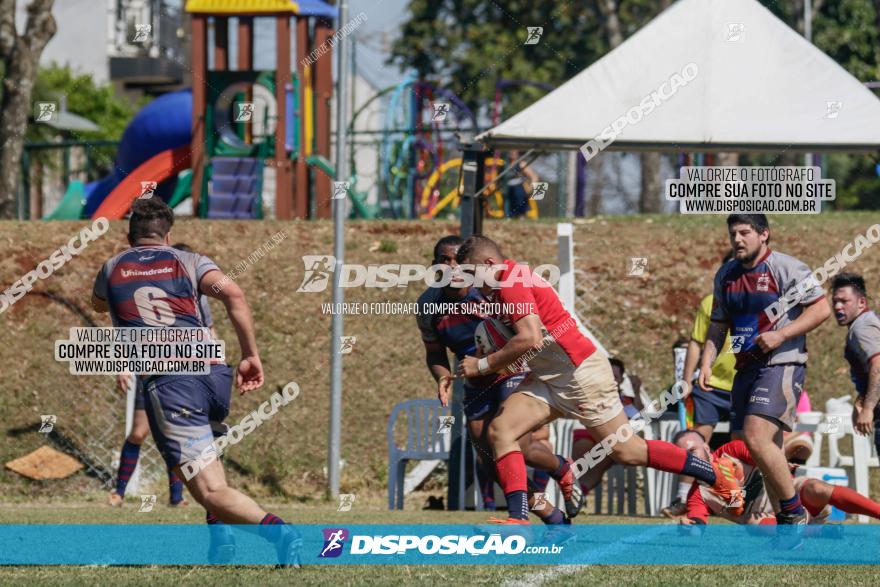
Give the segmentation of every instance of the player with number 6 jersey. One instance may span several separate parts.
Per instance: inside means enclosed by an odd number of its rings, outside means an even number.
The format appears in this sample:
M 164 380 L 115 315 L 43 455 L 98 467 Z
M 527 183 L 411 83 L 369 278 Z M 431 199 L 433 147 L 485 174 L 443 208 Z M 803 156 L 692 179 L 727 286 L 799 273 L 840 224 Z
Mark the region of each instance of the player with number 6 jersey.
M 198 284 L 209 271 L 220 271 L 216 264 L 207 257 L 198 253 L 179 250 L 166 246 L 147 246 L 134 247 L 122 252 L 105 263 L 95 283 L 95 292 L 105 299 L 113 309 L 111 316 L 116 327 L 167 327 L 196 328 L 209 326 L 201 308 Z
M 196 475 L 184 475 L 182 466 L 198 458 L 202 453 L 216 449 L 213 440 L 224 433 L 224 420 L 229 411 L 233 377 L 241 394 L 261 388 L 264 382 L 251 313 L 243 292 L 235 282 L 226 280 L 216 264 L 205 256 L 171 248 L 170 232 L 174 219 L 173 211 L 159 198 L 136 200 L 132 206 L 128 236 L 129 248 L 104 263 L 95 280 L 91 304 L 97 312 L 109 312 L 114 325 L 120 327 L 207 328 L 207 322 L 199 304 L 199 295 L 204 294 L 222 301 L 237 334 L 242 356 L 235 374 L 227 364 L 212 364 L 210 373 L 201 375 L 151 375 L 145 378 L 145 408 L 151 432 L 169 469 L 183 479 L 190 493 L 206 509 L 211 539 L 209 558 L 213 563 L 230 563 L 236 548 L 232 533 L 224 524 L 238 524 L 242 529 L 253 531 L 274 544 L 280 567 L 300 567 L 299 552 L 303 540 L 298 532 L 278 517 L 264 510 L 250 498 L 227 485 L 222 465 L 217 458 L 202 466 Z

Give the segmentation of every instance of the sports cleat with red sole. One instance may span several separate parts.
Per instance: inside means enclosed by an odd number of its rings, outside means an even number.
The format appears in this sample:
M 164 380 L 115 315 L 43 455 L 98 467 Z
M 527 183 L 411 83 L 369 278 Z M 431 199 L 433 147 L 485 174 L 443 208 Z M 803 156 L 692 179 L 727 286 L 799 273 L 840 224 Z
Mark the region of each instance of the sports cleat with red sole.
M 503 518 L 490 517 L 485 524 L 476 527 L 477 532 L 488 535 L 497 534 L 505 537 L 510 536 L 521 536 L 530 541 L 532 538 L 532 530 L 530 521 L 513 518 L 501 519 Z
M 734 516 L 738 516 L 742 514 L 744 510 L 745 493 L 742 488 L 741 479 L 738 479 L 737 468 L 733 461 L 725 456 L 717 459 L 713 459 L 712 464 L 716 477 L 715 483 L 712 487 L 712 491 L 721 498 L 727 502 L 725 509 Z
M 567 516 L 570 518 L 576 517 L 584 505 L 585 499 L 582 489 L 578 483 L 573 471 L 573 462 L 570 458 L 565 460 L 569 466 L 568 469 L 557 482 L 563 495 L 563 499 Z
M 530 525 L 530 521 L 513 518 L 499 518 L 492 516 L 487 521 L 488 524 L 509 525 Z

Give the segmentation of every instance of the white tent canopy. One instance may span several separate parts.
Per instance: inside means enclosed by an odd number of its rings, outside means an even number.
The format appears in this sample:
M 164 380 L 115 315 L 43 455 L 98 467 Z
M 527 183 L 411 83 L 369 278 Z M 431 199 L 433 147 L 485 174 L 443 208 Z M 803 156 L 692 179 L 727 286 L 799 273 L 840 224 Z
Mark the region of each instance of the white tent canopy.
M 604 57 L 554 91 L 502 123 L 478 136 L 477 140 L 491 146 L 566 149 L 578 149 L 643 101 L 665 84 L 664 95 L 669 95 L 669 79 L 691 62 L 697 65 L 697 76 L 655 107 L 643 116 L 630 115 L 637 122 L 627 123 L 608 148 L 619 150 L 684 150 L 705 151 L 777 150 L 799 151 L 870 150 L 880 149 L 880 101 L 870 90 L 755 0 L 680 0 Z

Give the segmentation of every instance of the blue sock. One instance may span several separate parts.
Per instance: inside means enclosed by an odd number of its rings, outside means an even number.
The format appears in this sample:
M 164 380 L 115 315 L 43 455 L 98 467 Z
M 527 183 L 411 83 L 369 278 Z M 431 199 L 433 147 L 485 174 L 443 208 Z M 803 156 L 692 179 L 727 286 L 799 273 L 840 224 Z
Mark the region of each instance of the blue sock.
M 184 484 L 172 469 L 168 469 L 169 483 L 169 500 L 172 505 L 175 505 L 179 503 L 183 500 L 183 492 Z
M 259 535 L 271 542 L 277 542 L 284 534 L 286 523 L 280 518 L 268 512 L 260 522 L 259 529 Z
M 550 515 L 546 517 L 542 518 L 543 523 L 547 525 L 556 525 L 565 523 L 565 516 L 559 509 L 554 507 Z
M 715 484 L 716 480 L 716 476 L 711 463 L 698 458 L 688 453 L 680 474 L 693 477 L 711 486 Z
M 494 474 L 490 471 L 483 467 L 477 467 L 477 474 L 481 495 L 485 510 L 490 511 L 495 511 L 495 500 L 494 495 L 495 487 Z
M 803 508 L 798 494 L 796 493 L 792 498 L 785 500 L 780 500 L 781 513 L 791 514 L 795 514 L 799 515 L 804 513 L 804 508 Z
M 558 460 L 558 465 L 551 475 L 556 481 L 560 479 L 569 471 L 570 467 L 566 459 L 560 455 L 555 455 Z
M 122 448 L 117 478 L 116 493 L 121 496 L 125 496 L 126 487 L 137 465 L 140 449 L 140 445 L 126 441 Z
M 508 511 L 511 518 L 522 520 L 528 520 L 528 514 L 529 510 L 528 505 L 528 495 L 527 491 L 517 490 L 505 495 Z
M 532 476 L 532 480 L 531 484 L 534 489 L 538 492 L 544 492 L 549 482 L 550 478 L 550 474 L 545 471 L 541 470 L 535 469 Z

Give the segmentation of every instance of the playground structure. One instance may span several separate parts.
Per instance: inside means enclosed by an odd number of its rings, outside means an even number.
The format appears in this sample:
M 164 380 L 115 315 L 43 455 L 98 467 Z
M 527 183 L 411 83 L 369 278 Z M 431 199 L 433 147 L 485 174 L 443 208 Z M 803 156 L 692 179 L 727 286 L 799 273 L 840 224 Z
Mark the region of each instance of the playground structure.
M 331 44 L 336 8 L 322 1 L 265 0 L 256 2 L 188 0 L 184 9 L 192 15 L 192 88 L 161 95 L 135 115 L 119 142 L 112 173 L 102 179 L 86 183 L 70 181 L 60 204 L 45 219 L 66 219 L 103 216 L 112 219 L 123 218 L 135 199 L 152 193 L 175 207 L 191 197 L 193 214 L 206 219 L 260 219 L 265 212 L 280 219 L 330 217 L 331 181 L 337 179 L 330 157 L 330 103 L 333 88 Z M 378 196 L 384 217 L 426 219 L 457 216 L 462 188 L 461 159 L 457 151 L 459 134 L 479 131 L 475 113 L 452 91 L 411 75 L 400 83 L 377 92 L 354 113 L 349 126 L 353 129 L 360 113 L 377 100 L 384 100 L 384 121 L 376 148 Z M 276 36 L 275 70 L 254 70 L 254 17 L 274 17 Z M 486 161 L 485 215 L 496 218 L 505 217 L 503 183 L 494 181 L 506 160 L 497 152 Z M 355 164 L 355 144 L 350 151 L 352 175 L 345 180 L 353 217 L 374 218 L 380 215 L 380 205 L 369 203 Z M 503 89 L 515 84 L 541 85 L 499 80 L 492 110 L 494 122 L 500 116 Z M 291 15 L 296 26 L 296 71 L 290 64 Z M 537 203 L 529 200 L 528 218 L 538 217 Z M 235 29 L 235 56 L 230 56 L 230 35 Z M 317 60 L 308 57 L 320 48 L 323 53 Z
M 274 168 L 275 215 L 280 219 L 330 217 L 330 182 L 335 173 L 329 159 L 330 137 L 330 101 L 333 89 L 331 39 L 336 8 L 320 0 L 293 2 L 285 0 L 238 1 L 189 0 L 184 9 L 192 15 L 193 88 L 160 96 L 141 110 L 127 127 L 120 141 L 113 172 L 103 179 L 83 185 L 72 181 L 60 205 L 46 218 L 122 217 L 135 199 L 149 192 L 175 205 L 191 196 L 194 214 L 208 218 L 262 218 L 263 168 L 266 162 Z M 274 72 L 253 70 L 254 39 L 253 22 L 256 16 L 275 18 L 277 59 Z M 230 71 L 229 36 L 232 17 L 236 19 L 237 56 L 236 69 Z M 290 60 L 291 16 L 295 17 L 297 70 L 292 72 Z M 361 201 L 354 202 L 354 209 L 364 215 L 371 212 Z M 322 58 L 310 61 L 307 56 L 321 46 Z M 210 48 L 207 30 L 210 25 L 215 30 Z M 209 50 L 213 56 L 212 68 L 208 68 Z
M 332 58 L 329 41 L 337 14 L 335 7 L 318 0 L 296 1 L 229 2 L 218 0 L 188 0 L 185 10 L 192 14 L 192 64 L 195 80 L 204 80 L 193 87 L 191 159 L 193 209 L 208 218 L 260 217 L 263 161 L 270 161 L 275 173 L 275 214 L 278 219 L 330 217 L 331 178 L 326 172 L 316 173 L 312 182 L 308 159 L 312 157 L 330 159 L 330 100 L 332 96 Z M 274 16 L 276 36 L 276 65 L 273 74 L 253 71 L 254 38 L 253 16 Z M 237 17 L 237 70 L 230 72 L 229 47 L 230 17 Z M 243 105 L 250 103 L 250 114 L 260 116 L 261 105 L 265 133 L 260 137 L 245 125 Z M 295 17 L 296 39 L 296 70 L 295 77 L 290 64 L 291 16 Z M 321 46 L 328 51 L 313 63 L 306 57 Z M 210 19 L 214 27 L 213 46 L 209 47 L 207 31 Z M 213 51 L 213 70 L 208 70 L 208 51 Z M 267 90 L 258 103 L 259 86 Z
M 458 145 L 460 134 L 478 131 L 477 116 L 453 91 L 411 75 L 398 84 L 381 89 L 361 104 L 354 113 L 349 124 L 349 132 L 352 136 L 380 134 L 380 138 L 374 143 L 365 142 L 356 144 L 377 150 L 377 172 L 375 178 L 383 210 L 392 218 L 418 218 L 427 219 L 457 216 L 462 189 Z M 494 218 L 505 217 L 504 189 L 494 181 L 505 160 L 496 156 L 487 167 L 486 182 L 492 184 L 485 198 L 486 214 Z M 361 132 L 355 129 L 359 119 L 378 100 L 385 100 L 382 130 Z M 363 178 L 358 172 L 354 148 L 349 153 L 353 185 Z M 537 204 L 531 200 L 527 218 L 538 218 Z

